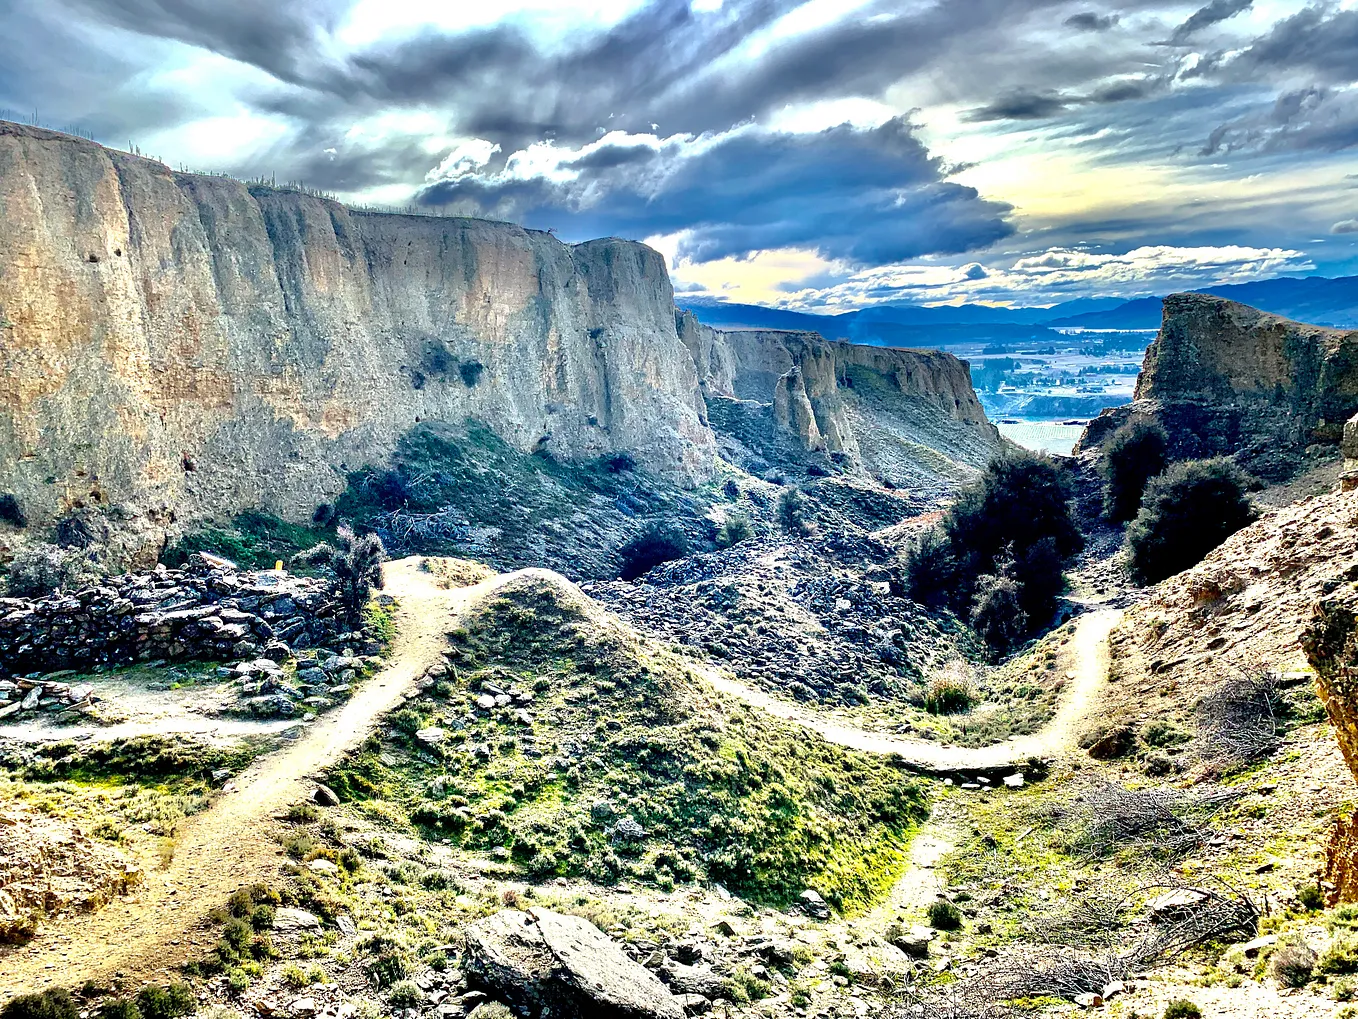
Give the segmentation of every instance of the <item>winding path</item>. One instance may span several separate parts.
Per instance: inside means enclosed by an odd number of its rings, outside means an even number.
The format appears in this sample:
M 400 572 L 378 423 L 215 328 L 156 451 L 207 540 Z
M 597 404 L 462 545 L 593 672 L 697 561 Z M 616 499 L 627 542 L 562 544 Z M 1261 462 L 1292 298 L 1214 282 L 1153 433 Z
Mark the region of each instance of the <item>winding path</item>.
M 783 700 L 747 685 L 714 668 L 705 666 L 697 670 L 718 690 L 743 700 L 775 716 L 799 724 L 830 742 L 853 749 L 873 753 L 897 755 L 910 766 L 930 773 L 997 769 L 1018 766 L 1035 757 L 1047 757 L 1067 749 L 1073 738 L 1075 726 L 1086 715 L 1098 690 L 1106 682 L 1108 671 L 1107 638 L 1122 616 L 1121 610 L 1104 608 L 1079 616 L 1072 642 L 1075 678 L 1069 682 L 1053 718 L 1040 732 L 979 748 L 951 747 L 869 731 L 833 721 L 795 703 Z
M 203 955 L 216 940 L 201 922 L 211 908 L 224 902 L 237 887 L 276 868 L 282 850 L 266 828 L 273 816 L 310 793 L 308 776 L 332 764 L 365 739 L 378 719 L 401 704 L 442 649 L 456 613 L 504 578 L 462 589 L 442 590 L 414 557 L 386 564 L 386 590 L 400 600 L 389 666 L 368 680 L 345 706 L 315 721 L 296 742 L 254 761 L 206 811 L 185 820 L 176 836 L 174 856 L 167 869 L 148 872 L 142 889 L 94 913 L 71 913 L 43 924 L 36 937 L 23 946 L 0 947 L 0 999 L 52 985 L 73 986 L 87 979 L 121 970 L 128 975 L 162 979 L 175 965 Z

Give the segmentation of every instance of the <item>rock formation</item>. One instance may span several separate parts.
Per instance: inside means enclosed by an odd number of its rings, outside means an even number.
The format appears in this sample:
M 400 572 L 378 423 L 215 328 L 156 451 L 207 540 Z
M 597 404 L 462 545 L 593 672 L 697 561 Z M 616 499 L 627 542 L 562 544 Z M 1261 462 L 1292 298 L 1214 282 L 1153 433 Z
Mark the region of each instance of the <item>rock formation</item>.
M 626 450 L 646 465 L 690 481 L 708 476 L 714 445 L 703 417 L 693 364 L 675 332 L 672 291 L 662 256 L 640 244 L 605 239 L 569 247 L 544 233 L 488 221 L 365 214 L 321 198 L 209 176 L 174 173 L 161 164 L 52 132 L 0 122 L 0 466 L 0 492 L 15 493 L 31 523 L 41 525 L 73 507 L 122 505 L 160 525 L 260 507 L 297 520 L 344 488 L 346 471 L 383 458 L 401 434 L 422 419 L 481 419 L 522 450 L 543 446 L 568 459 Z
M 997 449 L 998 437 L 974 393 L 967 364 L 944 352 L 872 347 L 827 341 L 817 333 L 768 330 L 715 330 L 702 325 L 687 311 L 678 315 L 678 330 L 695 363 L 712 426 L 766 455 L 775 452 L 778 436 L 804 453 L 823 454 L 838 462 L 860 462 L 868 471 L 907 484 L 913 477 L 890 477 L 899 465 L 902 444 L 917 443 L 960 463 L 981 466 Z
M 420 422 L 483 422 L 514 448 L 575 460 L 626 452 L 647 468 L 687 485 L 711 476 L 721 426 L 773 425 L 794 451 L 867 468 L 902 482 L 961 476 L 993 454 L 997 439 L 972 391 L 966 365 L 947 354 L 852 347 L 805 333 L 715 332 L 676 312 L 663 256 L 642 245 L 610 238 L 569 246 L 547 234 L 497 222 L 365 213 L 298 191 L 185 173 L 71 136 L 0 121 L 0 491 L 37 531 L 75 511 L 102 509 L 132 550 L 155 549 L 187 526 L 257 508 L 299 522 L 343 490 L 349 471 L 385 462 L 401 436 Z M 862 420 L 870 407 L 887 438 L 865 448 Z M 722 406 L 711 424 L 704 396 Z
M 1344 423 L 1358 408 L 1358 333 L 1302 324 L 1218 297 L 1189 293 L 1165 298 L 1161 329 L 1146 353 L 1133 404 L 1108 410 L 1090 424 L 1077 449 L 1094 448 L 1134 414 L 1141 413 L 1160 419 L 1171 435 L 1171 454 L 1180 459 L 1236 453 L 1246 466 L 1267 477 L 1283 477 L 1295 465 L 1296 455 L 1312 442 L 1339 442 Z

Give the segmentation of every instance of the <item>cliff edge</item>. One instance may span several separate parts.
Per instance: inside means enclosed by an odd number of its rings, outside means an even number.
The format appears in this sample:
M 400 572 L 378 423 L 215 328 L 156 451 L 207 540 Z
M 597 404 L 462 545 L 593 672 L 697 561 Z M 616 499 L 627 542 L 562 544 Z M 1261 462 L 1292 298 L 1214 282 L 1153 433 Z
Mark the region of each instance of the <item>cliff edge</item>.
M 1161 328 L 1146 353 L 1132 405 L 1106 410 L 1089 425 L 1076 451 L 1095 448 L 1122 423 L 1137 414 L 1158 418 L 1169 431 L 1173 455 L 1179 459 L 1233 454 L 1263 478 L 1287 477 L 1309 443 L 1339 443 L 1345 422 L 1358 408 L 1358 333 L 1299 323 L 1218 297 L 1189 293 L 1165 298 Z
M 492 221 L 365 214 L 324 199 L 218 177 L 177 173 L 160 164 L 54 132 L 0 122 L 0 465 L 0 491 L 15 493 L 31 523 L 41 525 L 80 506 L 119 506 L 157 528 L 257 507 L 297 520 L 344 488 L 346 471 L 383 459 L 400 435 L 424 419 L 480 419 L 521 450 L 544 448 L 566 459 L 626 451 L 653 469 L 691 483 L 709 476 L 714 451 L 692 361 L 676 333 L 672 291 L 663 257 L 643 245 L 612 239 L 569 246 L 546 234 Z

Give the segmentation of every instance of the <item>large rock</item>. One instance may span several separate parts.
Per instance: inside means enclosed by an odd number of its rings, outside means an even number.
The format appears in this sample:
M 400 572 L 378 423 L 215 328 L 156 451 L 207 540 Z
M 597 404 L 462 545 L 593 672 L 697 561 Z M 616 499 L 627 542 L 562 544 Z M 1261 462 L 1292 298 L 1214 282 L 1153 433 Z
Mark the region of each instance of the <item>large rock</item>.
M 585 919 L 536 908 L 527 912 L 504 910 L 465 928 L 467 948 L 464 967 L 470 983 L 483 988 L 531 1016 L 588 1016 L 600 1019 L 682 1019 L 684 1011 L 656 976 L 629 958 L 618 945 Z
M 562 458 L 587 458 L 625 449 L 646 465 L 685 480 L 709 476 L 715 442 L 703 419 L 694 365 L 676 333 L 672 290 L 663 255 L 638 243 L 609 239 L 570 246 L 543 232 L 485 220 L 368 214 L 295 191 L 185 173 L 72 136 L 0 122 L 0 398 L 0 492 L 15 492 L 30 521 L 41 526 L 81 499 L 135 510 L 149 531 L 259 507 L 298 521 L 344 489 L 347 470 L 385 460 L 401 434 L 419 420 L 459 424 L 476 417 L 524 452 L 544 445 Z
M 1176 459 L 1235 454 L 1261 476 L 1284 476 L 1299 464 L 1301 452 L 1312 442 L 1341 442 L 1346 421 L 1358 410 L 1358 331 L 1338 330 L 1296 322 L 1225 299 L 1201 294 L 1178 294 L 1165 298 L 1161 329 L 1147 351 L 1132 404 L 1108 410 L 1088 426 L 1076 451 L 1097 448 L 1117 427 L 1139 415 L 1160 420 L 1170 433 L 1171 453 Z

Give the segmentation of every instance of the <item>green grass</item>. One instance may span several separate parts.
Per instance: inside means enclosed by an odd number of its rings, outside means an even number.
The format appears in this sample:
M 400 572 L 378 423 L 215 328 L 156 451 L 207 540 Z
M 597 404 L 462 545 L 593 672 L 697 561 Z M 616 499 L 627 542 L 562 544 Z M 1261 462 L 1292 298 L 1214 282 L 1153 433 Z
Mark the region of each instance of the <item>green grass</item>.
M 229 526 L 201 528 L 184 535 L 162 553 L 161 562 L 170 567 L 182 566 L 194 552 L 205 551 L 227 558 L 244 569 L 271 569 L 279 559 L 285 562 L 298 552 L 334 538 L 333 528 L 311 527 L 290 523 L 262 511 L 249 511 L 234 518 Z
M 545 583 L 525 582 L 490 602 L 461 638 L 459 676 L 447 703 L 430 696 L 410 703 L 402 717 L 331 773 L 331 783 L 341 796 L 399 809 L 427 836 L 502 858 L 528 876 L 581 875 L 604 883 L 634 879 L 664 888 L 705 877 L 754 900 L 783 906 L 810 886 L 845 913 L 861 911 L 878 899 L 904 868 L 910 835 L 929 809 L 922 788 L 884 760 L 834 747 L 743 706 L 710 704 L 679 661 L 655 651 L 624 631 L 603 627 Z M 485 684 L 535 691 L 531 725 L 513 719 L 512 709 L 463 721 L 464 704 Z M 410 734 L 422 725 L 446 723 L 452 738 L 438 751 L 421 745 Z

